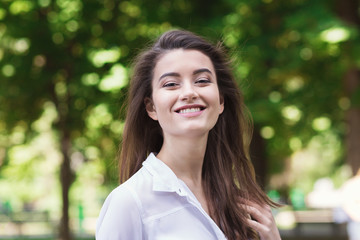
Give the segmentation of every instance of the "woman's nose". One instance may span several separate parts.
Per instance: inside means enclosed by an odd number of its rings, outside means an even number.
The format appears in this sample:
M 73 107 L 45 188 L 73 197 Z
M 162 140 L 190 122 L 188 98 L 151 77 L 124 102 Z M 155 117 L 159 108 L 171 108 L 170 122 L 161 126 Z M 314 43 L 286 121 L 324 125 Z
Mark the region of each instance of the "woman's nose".
M 198 94 L 194 88 L 195 87 L 191 84 L 185 84 L 182 86 L 180 99 L 184 101 L 192 101 L 198 98 Z

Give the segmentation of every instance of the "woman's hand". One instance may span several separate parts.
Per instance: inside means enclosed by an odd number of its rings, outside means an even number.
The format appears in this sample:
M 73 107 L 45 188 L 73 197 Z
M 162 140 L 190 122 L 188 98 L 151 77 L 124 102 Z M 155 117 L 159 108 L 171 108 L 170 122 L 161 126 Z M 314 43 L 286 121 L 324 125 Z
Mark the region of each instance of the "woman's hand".
M 244 202 L 246 203 L 242 203 L 242 205 L 247 212 L 251 217 L 251 219 L 249 218 L 248 220 L 249 226 L 259 233 L 260 237 L 261 240 L 281 240 L 280 234 L 275 222 L 274 218 L 272 214 L 270 206 L 266 205 L 265 206 L 261 206 L 255 203 L 248 201 Z

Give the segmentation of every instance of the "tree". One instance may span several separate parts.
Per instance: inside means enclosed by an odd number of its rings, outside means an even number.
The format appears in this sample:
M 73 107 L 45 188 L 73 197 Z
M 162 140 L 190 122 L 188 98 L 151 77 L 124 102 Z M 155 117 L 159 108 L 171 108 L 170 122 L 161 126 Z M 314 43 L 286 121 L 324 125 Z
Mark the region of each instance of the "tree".
M 343 84 L 347 96 L 352 102 L 351 106 L 346 113 L 346 119 L 348 126 L 346 134 L 346 148 L 347 146 L 346 162 L 351 166 L 353 175 L 355 175 L 360 167 L 360 96 L 360 68 L 356 62 L 356 57 L 353 50 L 357 47 L 352 44 L 348 44 L 343 54 L 347 57 L 348 61 L 347 65 L 347 69 L 343 77 Z M 346 23 L 356 28 L 359 33 L 360 28 L 360 15 L 359 10 L 360 6 L 360 2 L 355 0 L 342 1 L 336 0 L 337 12 L 340 18 Z M 359 53 L 358 49 L 355 53 Z
M 262 168 L 271 167 L 263 172 L 270 173 L 283 172 L 287 165 L 286 160 L 294 152 L 304 149 L 315 141 L 313 136 L 318 136 L 317 141 L 321 138 L 324 153 L 327 139 L 332 135 L 335 139 L 336 144 L 340 143 L 345 133 L 344 126 L 344 112 L 348 111 L 349 126 L 352 130 L 348 132 L 347 142 L 350 147 L 347 151 L 348 161 L 354 172 L 360 162 L 357 151 L 360 147 L 360 136 L 358 132 L 358 106 L 356 98 L 358 94 L 358 79 L 356 61 L 359 50 L 359 30 L 346 24 L 336 14 L 335 9 L 344 9 L 342 15 L 352 19 L 353 23 L 358 21 L 358 1 L 338 1 L 338 5 L 346 5 L 338 8 L 335 1 L 243 1 L 234 3 L 233 11 L 224 17 L 225 23 L 224 33 L 225 43 L 228 47 L 235 50 L 238 57 L 236 70 L 240 76 L 250 110 L 253 114 L 256 128 L 254 133 L 260 133 L 261 137 L 266 140 L 266 147 L 262 149 L 263 144 L 255 138 L 253 148 L 257 156 L 267 156 L 260 158 L 253 158 L 261 161 L 254 165 Z M 326 160 L 326 156 L 318 156 L 318 164 L 326 165 L 326 172 L 323 167 L 313 167 L 313 176 L 307 176 L 313 181 L 320 177 L 335 175 L 344 161 L 340 148 L 336 147 L 337 151 L 330 156 L 331 161 Z M 349 97 L 349 91 L 343 88 L 344 84 L 342 79 L 353 79 L 351 87 L 353 97 Z M 287 176 L 281 182 L 287 186 L 293 184 Z

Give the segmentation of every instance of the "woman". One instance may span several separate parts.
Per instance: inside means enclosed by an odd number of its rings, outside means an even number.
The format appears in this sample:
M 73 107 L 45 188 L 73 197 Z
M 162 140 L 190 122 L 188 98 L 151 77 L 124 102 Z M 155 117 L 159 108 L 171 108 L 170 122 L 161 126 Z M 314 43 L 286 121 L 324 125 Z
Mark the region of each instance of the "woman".
M 120 158 L 120 178 L 123 183 L 110 194 L 106 200 L 99 216 L 96 236 L 98 240 L 109 239 L 228 239 L 228 240 L 257 238 L 269 240 L 281 239 L 269 206 L 276 206 L 264 193 L 255 182 L 254 171 L 248 156 L 248 148 L 251 126 L 245 117 L 246 109 L 224 53 L 220 46 L 213 46 L 202 38 L 186 31 L 175 30 L 164 33 L 153 46 L 139 55 L 135 62 L 134 72 L 130 85 L 128 108 Z

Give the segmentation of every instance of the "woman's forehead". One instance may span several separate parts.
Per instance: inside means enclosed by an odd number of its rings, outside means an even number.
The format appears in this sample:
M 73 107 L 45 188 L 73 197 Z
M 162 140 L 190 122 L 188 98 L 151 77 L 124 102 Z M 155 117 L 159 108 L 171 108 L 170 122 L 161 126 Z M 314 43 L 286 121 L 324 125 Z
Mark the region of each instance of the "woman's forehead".
M 193 69 L 200 68 L 208 68 L 212 72 L 214 72 L 213 64 L 210 58 L 206 55 L 200 51 L 196 50 L 175 49 L 167 52 L 160 57 L 156 63 L 154 71 L 155 75 L 161 72 L 166 71 L 179 71 L 188 68 L 188 69 L 195 68 Z

